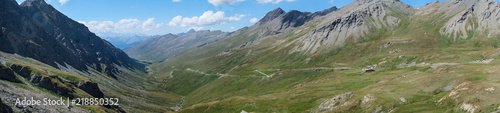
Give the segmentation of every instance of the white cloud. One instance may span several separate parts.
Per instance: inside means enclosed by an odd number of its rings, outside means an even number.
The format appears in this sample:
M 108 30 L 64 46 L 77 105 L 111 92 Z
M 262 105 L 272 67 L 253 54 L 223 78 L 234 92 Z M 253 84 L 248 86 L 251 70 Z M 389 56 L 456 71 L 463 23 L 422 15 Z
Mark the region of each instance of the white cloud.
M 142 31 L 147 31 L 163 26 L 163 24 L 157 24 L 154 22 L 154 18 L 150 18 L 143 22 L 137 19 L 123 19 L 117 22 L 109 21 L 89 21 L 91 22 L 77 21 L 85 25 L 93 32 L 107 32 L 126 33 L 134 33 Z
M 293 2 L 297 0 L 257 0 L 258 3 L 263 4 L 272 3 L 273 4 L 277 4 L 283 1 L 289 2 Z
M 334 1 L 335 0 L 330 0 L 330 3 L 333 3 Z
M 224 24 L 228 22 L 235 21 L 237 21 L 246 16 L 247 15 L 240 15 L 236 14 L 236 15 L 230 17 L 226 17 L 224 12 L 220 11 L 214 13 L 213 11 L 206 11 L 200 17 L 196 16 L 190 18 L 188 17 L 177 16 L 172 19 L 169 23 L 170 26 L 178 26 L 182 27 L 189 26 L 202 26 L 211 25 Z
M 172 2 L 180 2 L 182 0 L 172 0 Z
M 61 6 L 65 4 L 67 2 L 71 0 L 59 0 L 59 2 Z M 49 1 L 50 3 L 50 0 Z
M 254 18 L 250 19 L 250 21 L 251 23 L 255 23 L 259 21 L 259 19 L 255 18 Z
M 188 30 L 192 29 L 196 31 L 202 30 L 204 28 L 202 27 L 191 27 L 186 30 Z
M 219 6 L 223 4 L 232 4 L 236 2 L 242 2 L 246 0 L 209 0 L 207 1 L 215 6 Z

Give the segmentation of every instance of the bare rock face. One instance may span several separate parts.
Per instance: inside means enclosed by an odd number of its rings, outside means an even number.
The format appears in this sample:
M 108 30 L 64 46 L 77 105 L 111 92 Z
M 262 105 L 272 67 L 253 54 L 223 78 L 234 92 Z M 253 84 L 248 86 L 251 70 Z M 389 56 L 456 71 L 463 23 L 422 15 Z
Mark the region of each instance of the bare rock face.
M 349 38 L 358 39 L 364 36 L 369 33 L 369 29 L 372 28 L 379 29 L 383 27 L 387 27 L 389 28 L 397 26 L 401 20 L 397 17 L 391 16 L 386 16 L 393 11 L 389 7 L 399 8 L 397 10 L 405 12 L 410 12 L 412 7 L 405 4 L 396 0 L 376 0 L 378 1 L 370 0 L 357 0 L 347 5 L 341 9 L 333 13 L 328 15 L 321 19 L 330 20 L 334 21 L 322 21 L 318 22 L 323 27 L 320 27 L 299 38 L 298 45 L 290 52 L 305 52 L 311 54 L 317 51 L 321 47 L 329 48 L 343 45 L 345 41 Z
M 2 64 L 0 64 L 0 79 L 5 80 L 12 82 L 20 83 L 22 82 L 18 79 L 17 78 L 12 69 L 11 69 L 7 67 Z
M 97 83 L 90 82 L 86 81 L 85 81 L 83 82 L 82 82 L 75 84 L 79 89 L 81 89 L 86 92 L 92 96 L 96 98 L 104 98 L 104 96 L 103 92 L 100 91 L 100 88 L 99 88 Z
M 13 113 L 13 112 L 12 108 L 5 104 L 3 102 L 0 97 L 0 112 L 3 113 Z
M 490 0 L 481 0 L 483 1 L 475 0 L 455 0 L 451 1 L 446 1 L 436 5 L 446 9 L 442 9 L 439 13 L 444 12 L 452 17 L 440 31 L 440 33 L 456 40 L 460 38 L 464 39 L 471 38 L 475 36 L 484 37 L 490 38 L 495 37 L 500 35 L 500 29 L 499 31 L 500 24 L 497 22 L 500 18 L 500 3 L 496 1 Z

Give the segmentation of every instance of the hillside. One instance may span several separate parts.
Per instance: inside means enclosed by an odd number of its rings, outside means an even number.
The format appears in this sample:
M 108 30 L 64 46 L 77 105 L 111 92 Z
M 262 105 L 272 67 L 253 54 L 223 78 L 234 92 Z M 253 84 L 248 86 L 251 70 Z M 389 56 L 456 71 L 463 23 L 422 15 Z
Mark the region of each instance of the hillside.
M 356 0 L 351 3 L 322 16 L 317 16 L 301 24 L 287 24 L 281 16 L 297 11 L 284 12 L 278 8 L 270 12 L 255 25 L 235 31 L 229 36 L 223 39 L 186 52 L 163 62 L 150 65 L 150 74 L 164 79 L 165 83 L 164 89 L 184 96 L 185 100 L 181 112 L 239 112 L 243 110 L 249 112 L 449 112 L 492 112 L 498 110 L 499 101 L 494 99 L 498 97 L 498 72 L 494 71 L 498 64 L 498 36 L 495 30 L 497 23 L 494 16 L 498 11 L 496 5 L 498 1 L 468 1 L 456 0 L 430 3 L 425 6 L 415 8 L 396 0 Z M 360 69 L 374 68 L 375 72 L 361 73 Z M 279 29 L 288 25 L 292 26 L 285 29 Z

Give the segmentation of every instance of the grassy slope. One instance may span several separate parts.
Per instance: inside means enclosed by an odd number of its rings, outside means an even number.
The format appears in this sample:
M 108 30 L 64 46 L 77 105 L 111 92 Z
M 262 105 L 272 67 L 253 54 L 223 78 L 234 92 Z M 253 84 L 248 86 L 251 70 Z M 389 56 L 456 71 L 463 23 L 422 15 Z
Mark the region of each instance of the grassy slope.
M 25 68 L 30 70 L 38 75 L 50 78 L 54 80 L 51 80 L 52 82 L 60 87 L 70 88 L 76 92 L 71 95 L 74 95 L 76 99 L 77 98 L 92 98 L 92 96 L 88 94 L 84 91 L 80 89 L 75 87 L 71 87 L 65 84 L 60 82 L 59 80 L 55 80 L 56 79 L 55 77 L 61 78 L 62 80 L 69 81 L 75 83 L 83 82 L 86 81 L 90 81 L 89 79 L 56 69 L 50 66 L 37 61 L 32 59 L 21 57 L 23 56 L 16 55 L 0 52 L 0 56 L 5 58 L 7 58 L 2 61 L 6 61 L 6 65 L 10 66 L 11 65 L 15 65 L 22 66 Z M 28 82 L 32 87 L 37 89 L 38 90 L 33 89 L 26 84 L 22 83 L 18 83 L 8 82 L 18 87 L 30 91 L 35 92 L 40 94 L 57 96 L 60 97 L 64 97 L 62 96 L 57 94 L 46 89 L 39 87 L 32 83 Z M 89 106 L 85 107 L 81 106 L 80 107 L 96 112 L 104 112 L 109 109 L 107 109 L 101 106 Z

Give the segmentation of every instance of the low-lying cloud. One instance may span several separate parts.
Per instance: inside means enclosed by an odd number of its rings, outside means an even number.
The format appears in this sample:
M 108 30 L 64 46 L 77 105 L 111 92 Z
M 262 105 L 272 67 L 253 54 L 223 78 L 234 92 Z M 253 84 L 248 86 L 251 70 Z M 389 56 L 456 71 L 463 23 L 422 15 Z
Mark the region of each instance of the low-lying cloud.
M 257 0 L 258 3 L 263 4 L 272 3 L 273 4 L 277 4 L 284 1 L 289 2 L 293 2 L 297 0 Z
M 216 12 L 210 11 L 205 11 L 201 16 L 187 17 L 180 16 L 180 15 L 173 18 L 169 23 L 170 26 L 182 27 L 189 26 L 200 26 L 217 25 L 224 24 L 228 22 L 235 21 L 237 21 L 246 16 L 247 15 L 241 15 L 237 14 L 233 16 L 229 17 L 226 17 L 225 13 L 221 11 Z
M 137 19 L 123 19 L 117 22 L 109 21 L 92 21 L 88 22 L 80 21 L 79 22 L 85 25 L 93 32 L 107 32 L 126 33 L 134 33 L 140 31 L 148 31 L 162 26 L 164 24 L 157 24 L 154 22 L 154 18 L 150 18 L 145 21 L 141 21 Z
M 209 0 L 207 1 L 215 6 L 219 6 L 223 4 L 232 4 L 238 2 L 242 2 L 246 0 Z

